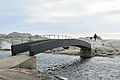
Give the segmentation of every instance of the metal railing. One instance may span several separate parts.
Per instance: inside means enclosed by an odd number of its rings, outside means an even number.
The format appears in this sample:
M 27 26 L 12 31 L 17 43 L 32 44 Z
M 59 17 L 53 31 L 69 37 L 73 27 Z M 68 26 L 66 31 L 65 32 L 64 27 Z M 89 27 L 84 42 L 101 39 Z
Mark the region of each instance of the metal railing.
M 10 37 L 2 39 L 7 41 L 8 42 L 9 42 L 13 44 L 16 44 L 28 42 L 39 40 L 43 40 L 52 39 L 76 39 L 70 36 L 62 35 L 38 35 L 38 36 L 24 37 Z
M 60 35 L 40 35 L 41 37 L 45 37 L 49 39 L 76 39 L 72 37 L 71 36 L 61 35 Z

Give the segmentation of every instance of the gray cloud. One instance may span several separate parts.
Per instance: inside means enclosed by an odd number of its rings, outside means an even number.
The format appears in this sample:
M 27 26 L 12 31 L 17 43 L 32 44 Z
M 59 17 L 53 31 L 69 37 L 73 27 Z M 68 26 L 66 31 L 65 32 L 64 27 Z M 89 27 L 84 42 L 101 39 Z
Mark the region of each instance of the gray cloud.
M 108 14 L 115 15 L 116 14 L 120 14 L 120 10 L 113 10 L 115 11 L 110 11 L 106 13 Z
M 21 31 L 25 32 L 25 30 L 28 30 L 28 32 L 37 33 L 41 32 L 42 33 L 61 33 L 65 34 L 69 33 L 76 34 L 82 33 L 83 34 L 106 33 L 106 32 L 110 33 L 119 32 L 120 27 L 119 29 L 120 23 L 119 25 L 120 20 L 120 16 L 119 15 L 120 11 L 120 7 L 119 5 L 120 1 L 118 0 L 18 0 L 20 1 L 14 0 L 2 0 L 0 4 L 0 22 L 3 22 L 0 25 L 2 28 L 1 32 L 2 31 L 8 32 L 10 29 L 14 28 L 14 29 L 10 31 Z M 5 30 L 6 27 L 9 27 L 9 30 Z M 22 28 L 24 27 L 25 29 L 23 30 Z

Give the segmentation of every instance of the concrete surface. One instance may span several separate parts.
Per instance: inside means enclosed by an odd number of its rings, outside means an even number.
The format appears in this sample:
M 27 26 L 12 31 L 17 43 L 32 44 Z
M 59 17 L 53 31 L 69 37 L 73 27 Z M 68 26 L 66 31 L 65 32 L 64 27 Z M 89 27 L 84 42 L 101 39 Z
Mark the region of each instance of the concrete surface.
M 0 69 L 9 69 L 17 67 L 23 68 L 34 69 L 36 68 L 36 57 L 34 56 L 30 56 L 26 55 L 29 53 L 27 52 L 25 53 L 23 53 L 19 55 L 15 56 L 11 56 L 4 58 L 1 60 L 0 61 Z

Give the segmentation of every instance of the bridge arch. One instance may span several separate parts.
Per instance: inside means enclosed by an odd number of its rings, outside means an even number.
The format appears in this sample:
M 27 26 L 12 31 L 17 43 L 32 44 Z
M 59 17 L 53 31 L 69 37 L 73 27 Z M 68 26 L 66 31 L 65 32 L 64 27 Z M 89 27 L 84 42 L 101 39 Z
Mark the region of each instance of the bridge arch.
M 91 49 L 91 45 L 87 42 L 81 40 L 75 39 L 49 39 L 47 40 L 41 40 L 29 42 L 24 43 L 20 44 L 13 45 L 11 46 L 12 56 L 14 56 L 20 53 L 22 53 L 28 51 L 29 51 L 29 56 L 33 56 L 42 52 L 43 52 L 47 50 L 51 50 L 55 48 L 61 47 L 72 46 L 80 47 L 81 48 L 80 55 L 82 58 L 87 58 L 92 56 Z
M 57 40 L 50 40 L 43 42 L 36 43 L 29 46 L 29 48 L 30 54 L 28 55 L 33 56 L 37 54 L 38 54 L 47 50 L 49 50 L 59 47 L 72 46 L 81 47 L 79 48 L 90 50 L 91 49 L 91 45 L 88 43 L 84 41 L 76 39 L 61 39 Z

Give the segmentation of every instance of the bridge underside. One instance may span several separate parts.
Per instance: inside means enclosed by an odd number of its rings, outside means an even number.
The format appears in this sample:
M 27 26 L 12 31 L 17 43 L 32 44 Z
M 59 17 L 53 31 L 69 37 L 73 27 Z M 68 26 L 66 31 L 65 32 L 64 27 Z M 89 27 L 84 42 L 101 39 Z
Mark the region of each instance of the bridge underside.
M 59 47 L 72 46 L 76 46 L 82 48 L 82 50 L 91 50 L 91 45 L 88 43 L 84 41 L 75 39 L 61 39 L 57 40 L 54 39 L 50 40 L 44 40 L 29 42 L 26 43 L 15 45 L 10 46 L 12 47 L 12 55 L 16 55 L 23 52 L 27 51 L 31 52 L 29 54 L 29 56 L 33 56 L 39 53 L 43 52 L 47 50 L 49 50 Z

